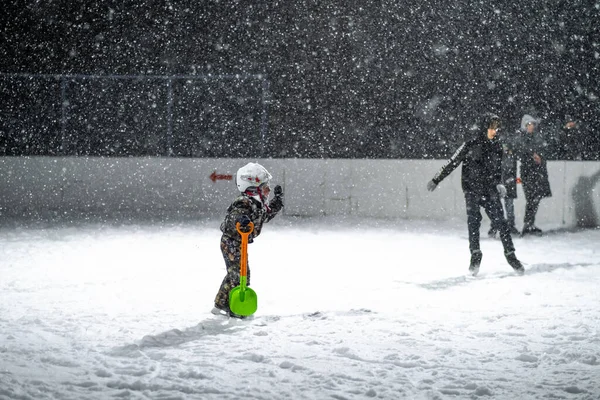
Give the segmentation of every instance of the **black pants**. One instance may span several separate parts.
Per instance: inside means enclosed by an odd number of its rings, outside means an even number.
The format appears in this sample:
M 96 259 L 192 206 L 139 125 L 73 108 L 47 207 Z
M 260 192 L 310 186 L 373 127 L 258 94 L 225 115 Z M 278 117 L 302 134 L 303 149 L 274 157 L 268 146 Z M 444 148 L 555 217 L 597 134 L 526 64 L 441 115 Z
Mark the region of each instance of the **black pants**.
M 504 212 L 499 196 L 483 196 L 471 193 L 465 193 L 469 239 L 469 245 L 470 251 L 480 250 L 480 229 L 482 217 L 480 209 L 483 207 L 492 224 L 492 228 L 500 232 L 500 237 L 505 253 L 515 251 L 508 224 L 504 217 Z
M 539 206 L 542 197 L 534 196 L 526 198 L 525 214 L 524 221 L 524 226 L 534 226 L 535 222 L 535 219 Z

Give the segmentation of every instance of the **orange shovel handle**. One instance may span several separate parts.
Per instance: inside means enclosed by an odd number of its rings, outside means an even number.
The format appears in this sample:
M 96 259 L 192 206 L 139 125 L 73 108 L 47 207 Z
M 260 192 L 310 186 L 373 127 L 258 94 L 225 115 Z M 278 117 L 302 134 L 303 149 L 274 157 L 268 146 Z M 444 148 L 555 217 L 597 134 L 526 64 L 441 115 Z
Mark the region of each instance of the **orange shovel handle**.
M 249 229 L 250 230 L 246 231 L 241 230 L 241 225 L 238 221 L 236 224 L 236 229 L 240 235 L 242 240 L 241 244 L 240 265 L 240 277 L 247 277 L 247 254 L 248 238 L 254 229 L 254 225 L 251 221 L 248 225 Z

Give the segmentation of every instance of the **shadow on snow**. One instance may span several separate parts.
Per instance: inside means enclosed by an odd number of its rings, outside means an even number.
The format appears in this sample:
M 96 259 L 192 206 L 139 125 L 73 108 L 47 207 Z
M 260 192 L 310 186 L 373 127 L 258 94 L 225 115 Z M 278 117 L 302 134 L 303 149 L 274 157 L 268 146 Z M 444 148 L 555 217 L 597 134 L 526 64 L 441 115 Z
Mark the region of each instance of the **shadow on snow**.
M 235 333 L 249 326 L 264 326 L 281 320 L 282 316 L 268 315 L 261 315 L 241 320 L 219 316 L 211 316 L 194 326 L 183 329 L 172 329 L 153 335 L 146 335 L 136 344 L 123 345 L 112 349 L 109 353 L 115 356 L 136 357 L 145 355 L 142 350 L 152 348 L 162 348 L 178 346 L 198 340 L 204 337 Z M 304 321 L 312 321 L 317 322 L 330 319 L 334 322 L 337 317 L 371 316 L 373 312 L 368 309 L 352 309 L 345 311 L 322 312 L 318 311 L 294 315 L 286 315 L 287 319 L 293 319 L 292 325 L 296 327 Z
M 233 333 L 241 329 L 245 326 L 246 320 L 239 320 L 227 317 L 215 316 L 207 319 L 194 326 L 183 329 L 171 329 L 155 335 L 147 335 L 142 338 L 138 344 L 139 348 L 164 347 L 176 346 L 196 340 L 206 336 L 212 336 Z
M 491 279 L 500 279 L 512 277 L 517 278 L 522 278 L 536 274 L 552 272 L 559 269 L 570 269 L 578 267 L 586 267 L 598 265 L 599 264 L 587 263 L 581 263 L 577 264 L 569 263 L 559 263 L 557 264 L 535 264 L 527 266 L 524 277 L 519 276 L 512 271 L 506 272 L 487 274 L 483 273 L 476 277 L 473 277 L 469 275 L 459 276 L 422 283 L 415 283 L 416 286 L 429 290 L 442 290 L 465 285 L 474 282 Z M 406 284 L 410 282 L 402 282 Z

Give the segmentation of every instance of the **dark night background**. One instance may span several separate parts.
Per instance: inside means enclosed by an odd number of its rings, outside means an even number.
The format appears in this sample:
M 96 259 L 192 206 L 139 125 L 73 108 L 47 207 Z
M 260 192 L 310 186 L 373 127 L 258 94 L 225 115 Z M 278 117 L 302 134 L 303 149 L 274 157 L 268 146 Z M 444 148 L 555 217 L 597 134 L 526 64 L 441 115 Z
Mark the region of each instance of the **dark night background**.
M 16 1 L 2 6 L 0 53 L 0 155 L 48 155 L 319 158 L 443 158 L 451 155 L 479 114 L 490 109 L 505 119 L 505 131 L 516 131 L 525 112 L 541 119 L 551 159 L 600 159 L 599 103 L 600 2 L 596 1 L 396 1 L 201 1 L 47 1 Z M 577 128 L 566 133 L 562 128 L 569 117 L 577 121 Z

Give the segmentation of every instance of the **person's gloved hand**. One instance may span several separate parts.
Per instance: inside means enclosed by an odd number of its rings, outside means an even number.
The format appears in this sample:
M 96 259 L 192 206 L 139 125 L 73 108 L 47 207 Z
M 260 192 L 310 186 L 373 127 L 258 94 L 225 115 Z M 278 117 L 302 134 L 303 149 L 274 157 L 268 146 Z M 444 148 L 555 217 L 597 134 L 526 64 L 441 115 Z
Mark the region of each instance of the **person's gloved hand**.
M 274 189 L 274 194 L 275 198 L 281 197 L 282 199 L 283 197 L 283 190 L 281 186 L 282 185 L 276 185 Z
M 250 224 L 251 220 L 248 215 L 242 215 L 238 218 L 237 222 L 243 227 L 247 227 Z
M 502 184 L 498 184 L 496 187 L 496 188 L 498 192 L 502 198 L 506 197 L 507 193 L 507 191 L 506 187 Z
M 276 185 L 274 189 L 274 197 L 272 200 L 269 205 L 272 210 L 277 211 L 281 210 L 284 206 L 284 197 L 283 190 L 281 186 L 282 185 Z
M 427 183 L 427 189 L 430 191 L 434 191 L 438 185 L 432 180 Z

